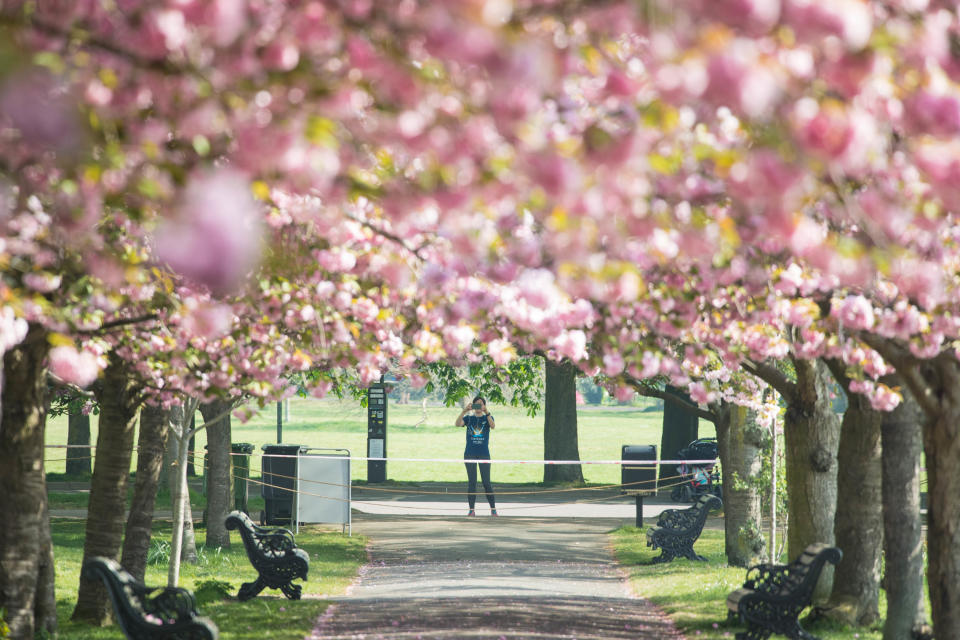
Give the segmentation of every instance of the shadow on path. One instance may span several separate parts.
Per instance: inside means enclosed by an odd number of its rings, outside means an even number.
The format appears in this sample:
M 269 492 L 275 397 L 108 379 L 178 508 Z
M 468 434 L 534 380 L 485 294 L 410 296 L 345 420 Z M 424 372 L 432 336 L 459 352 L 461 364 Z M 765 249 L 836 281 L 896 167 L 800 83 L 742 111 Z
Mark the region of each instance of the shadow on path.
M 475 518 L 416 518 L 364 515 L 354 520 L 354 529 L 370 537 L 370 563 L 362 568 L 359 577 L 346 596 L 339 597 L 318 622 L 311 639 L 381 639 L 385 640 L 483 638 L 506 640 L 529 638 L 638 640 L 683 639 L 671 621 L 645 599 L 631 597 L 624 573 L 613 561 L 606 534 L 619 522 L 599 519 Z
M 684 638 L 667 619 L 644 600 L 569 596 L 565 597 L 531 597 L 415 598 L 402 601 L 356 600 L 333 605 L 321 620 L 311 639 L 320 638 L 333 640 L 389 638 L 394 640 L 419 639 L 455 639 L 459 638 L 505 640 L 536 638 L 590 640 L 611 639 L 679 639 Z

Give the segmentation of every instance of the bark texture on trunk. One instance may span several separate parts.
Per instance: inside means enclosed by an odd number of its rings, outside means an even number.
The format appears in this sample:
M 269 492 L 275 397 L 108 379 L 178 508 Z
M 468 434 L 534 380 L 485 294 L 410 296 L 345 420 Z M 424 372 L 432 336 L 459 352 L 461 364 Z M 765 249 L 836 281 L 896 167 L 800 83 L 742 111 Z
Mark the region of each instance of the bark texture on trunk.
M 14 639 L 32 639 L 38 627 L 36 618 L 38 573 L 40 569 L 41 540 L 37 533 L 45 527 L 46 493 L 44 463 L 44 434 L 47 400 L 45 359 L 49 348 L 44 329 L 31 325 L 24 342 L 3 354 L 4 384 L 2 390 L 0 426 L 0 517 L 4 523 L 0 530 L 0 603 Z
M 917 637 L 930 630 L 923 595 L 923 541 L 920 508 L 920 464 L 923 447 L 922 426 L 926 418 L 910 391 L 901 387 L 904 400 L 894 411 L 883 414 L 881 424 L 884 541 L 885 574 L 883 584 L 886 594 L 887 612 L 883 630 L 883 640 L 898 640 Z M 891 387 L 901 386 L 901 382 L 897 379 L 884 381 Z
M 848 407 L 843 417 L 838 451 L 837 500 L 838 506 L 834 522 L 835 543 L 843 552 L 843 558 L 835 569 L 833 589 L 825 610 L 827 616 L 849 625 L 870 625 L 879 618 L 879 596 L 883 535 L 880 432 L 882 414 L 871 407 L 869 400 L 861 394 L 848 393 Z M 845 384 L 845 375 L 831 362 L 831 367 L 837 374 L 837 379 Z
M 927 545 L 928 549 L 927 578 L 931 604 L 934 634 L 936 638 L 960 638 L 960 471 L 960 371 L 960 364 L 951 351 L 921 365 L 922 377 L 930 385 L 937 408 L 925 423 L 923 434 L 928 484 L 927 517 Z
M 767 382 L 779 392 L 787 405 L 784 420 L 784 466 L 788 495 L 787 554 L 791 562 L 809 545 L 815 543 L 834 544 L 834 519 L 837 503 L 837 454 L 839 443 L 840 420 L 832 410 L 829 385 L 831 378 L 827 365 L 821 360 L 804 360 L 792 358 L 797 381 L 791 381 L 786 374 L 770 364 L 761 362 L 748 363 L 747 368 Z M 826 600 L 832 590 L 833 566 L 828 564 L 823 570 L 814 595 L 815 602 Z
M 210 546 L 226 548 L 230 546 L 230 537 L 224 521 L 232 508 L 232 489 L 231 426 L 230 413 L 233 407 L 233 402 L 225 400 L 218 400 L 213 402 L 201 404 L 199 408 L 204 420 L 208 446 L 207 456 L 208 464 L 204 471 L 206 479 L 207 497 L 206 519 L 207 533 L 206 543 Z
M 150 546 L 154 511 L 159 484 L 159 478 L 164 459 L 168 428 L 167 411 L 161 407 L 148 405 L 143 407 L 140 413 L 136 478 L 131 506 L 126 525 L 121 556 L 121 565 L 137 579 L 143 581 Z
M 46 633 L 48 637 L 52 637 L 57 631 L 58 626 L 56 606 L 55 581 L 55 562 L 53 544 L 49 518 L 49 505 L 45 498 L 42 506 L 41 525 L 39 533 L 40 542 L 35 611 L 35 630 L 41 634 Z
M 697 406 L 684 390 L 667 385 L 665 391 L 660 454 L 660 459 L 676 459 L 676 453 L 698 438 L 699 422 L 699 415 L 688 409 L 682 404 L 670 401 L 670 396 L 677 397 L 682 403 Z M 667 487 L 676 485 L 680 481 L 678 466 L 666 466 L 661 468 L 657 487 Z
M 544 454 L 544 460 L 579 460 L 576 403 L 576 368 L 568 359 L 558 363 L 545 357 Z M 582 484 L 584 482 L 581 465 L 544 465 L 544 482 L 566 482 Z
M 716 425 L 719 458 L 723 472 L 723 493 L 726 557 L 731 566 L 748 567 L 766 560 L 766 543 L 761 529 L 762 521 L 761 487 L 757 479 L 762 470 L 762 457 L 764 431 L 751 421 L 749 412 L 745 407 L 724 403 L 714 412 L 717 416 Z
M 101 409 L 94 469 L 91 484 L 83 557 L 83 563 L 95 555 L 119 560 L 125 520 L 127 484 L 129 478 L 137 411 L 140 402 L 137 385 L 127 370 L 127 364 L 112 354 L 96 397 Z M 111 608 L 106 591 L 99 580 L 87 580 L 81 577 L 77 602 L 71 619 L 101 626 L 108 623 L 111 617 Z
M 90 416 L 75 410 L 68 415 L 68 445 L 73 445 L 67 448 L 66 461 L 66 474 L 72 476 L 89 476 L 92 468 L 92 450 L 89 446 L 91 435 Z
M 927 584 L 930 598 L 934 637 L 941 639 L 960 638 L 960 475 L 957 471 L 960 467 L 960 363 L 953 348 L 948 348 L 932 359 L 924 360 L 917 359 L 901 341 L 867 335 L 863 338 L 897 368 L 897 374 L 907 386 L 926 416 L 922 424 L 928 484 L 927 517 Z M 912 609 L 909 605 L 903 616 L 913 616 Z

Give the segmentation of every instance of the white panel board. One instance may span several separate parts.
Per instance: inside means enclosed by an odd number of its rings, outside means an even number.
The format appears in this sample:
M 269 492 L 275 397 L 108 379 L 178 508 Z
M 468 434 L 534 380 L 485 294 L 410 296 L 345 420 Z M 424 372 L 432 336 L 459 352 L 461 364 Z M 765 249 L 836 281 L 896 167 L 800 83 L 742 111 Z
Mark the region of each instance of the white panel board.
M 351 504 L 350 456 L 349 451 L 339 449 L 335 450 L 309 449 L 305 453 L 301 453 L 298 458 L 297 523 L 326 523 L 351 525 Z

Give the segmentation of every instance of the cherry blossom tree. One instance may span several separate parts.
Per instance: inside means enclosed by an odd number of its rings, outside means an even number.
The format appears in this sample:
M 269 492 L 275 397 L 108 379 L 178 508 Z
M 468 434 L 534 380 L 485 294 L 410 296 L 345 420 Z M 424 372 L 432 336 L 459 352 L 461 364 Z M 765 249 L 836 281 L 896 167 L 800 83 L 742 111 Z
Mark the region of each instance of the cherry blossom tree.
M 929 418 L 924 431 L 930 485 L 929 580 L 936 635 L 960 636 L 960 485 L 952 470 L 960 460 L 957 341 L 956 230 L 960 65 L 956 8 L 939 0 L 842 0 L 837 2 L 716 0 L 587 3 L 570 0 L 398 2 L 235 0 L 129 3 L 29 3 L 10 0 L 0 10 L 4 39 L 0 80 L 0 198 L 7 386 L 29 389 L 47 368 L 70 382 L 90 382 L 111 352 L 156 382 L 158 401 L 169 401 L 168 389 L 229 390 L 244 375 L 243 391 L 264 399 L 281 393 L 280 374 L 320 362 L 357 369 L 362 379 L 375 380 L 386 359 L 439 361 L 485 343 L 493 359 L 539 350 L 606 374 L 665 375 L 684 386 L 691 378 L 670 347 L 676 339 L 717 350 L 729 369 L 789 354 L 805 369 L 824 356 L 845 362 L 852 391 L 865 394 L 876 409 L 893 410 L 901 395 L 881 381 L 894 367 Z M 32 631 L 32 598 L 17 564 L 18 597 L 7 605 L 17 634 Z M 157 340 L 110 343 L 103 329 L 148 321 Z M 14 417 L 4 404 L 3 430 L 42 442 L 42 419 Z M 693 399 L 707 402 L 724 380 L 692 383 Z M 3 545 L 0 568 L 15 567 Z

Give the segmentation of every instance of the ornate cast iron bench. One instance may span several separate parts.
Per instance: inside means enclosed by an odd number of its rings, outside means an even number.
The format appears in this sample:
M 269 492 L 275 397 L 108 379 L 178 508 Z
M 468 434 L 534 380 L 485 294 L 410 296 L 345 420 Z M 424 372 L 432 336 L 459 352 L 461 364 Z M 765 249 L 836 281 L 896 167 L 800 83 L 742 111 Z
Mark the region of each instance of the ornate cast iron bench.
M 218 628 L 210 619 L 198 615 L 193 594 L 188 590 L 177 587 L 149 587 L 139 582 L 116 561 L 102 557 L 92 557 L 83 565 L 84 578 L 92 580 L 99 578 L 104 582 L 112 602 L 117 622 L 129 640 L 217 640 L 219 636 Z
M 800 626 L 798 619 L 805 608 L 810 605 L 814 590 L 822 570 L 827 561 L 836 565 L 842 558 L 842 550 L 823 544 L 812 544 L 790 565 L 762 564 L 749 568 L 744 586 L 730 593 L 727 599 L 728 618 L 747 623 L 747 631 L 736 634 L 737 640 L 764 640 L 774 632 L 796 640 L 818 640 Z
M 688 509 L 668 509 L 661 513 L 655 526 L 647 530 L 647 546 L 661 549 L 661 554 L 653 559 L 654 563 L 668 562 L 677 557 L 683 557 L 693 560 L 707 561 L 704 557 L 700 556 L 693 551 L 693 544 L 701 534 L 708 514 L 711 509 L 718 509 L 722 507 L 722 501 L 714 495 L 704 494 Z
M 307 553 L 296 546 L 293 534 L 288 530 L 279 528 L 269 529 L 259 527 L 242 511 L 233 511 L 227 517 L 225 523 L 226 529 L 238 529 L 250 561 L 259 574 L 255 582 L 241 584 L 237 598 L 242 601 L 253 598 L 265 588 L 280 589 L 287 598 L 294 600 L 301 599 L 301 585 L 294 585 L 292 581 L 298 578 L 306 580 L 309 567 L 309 557 Z

